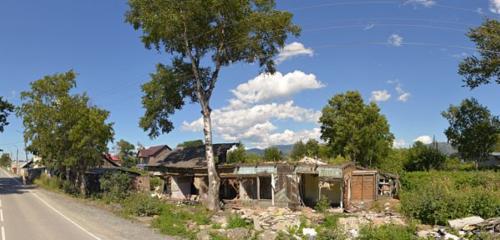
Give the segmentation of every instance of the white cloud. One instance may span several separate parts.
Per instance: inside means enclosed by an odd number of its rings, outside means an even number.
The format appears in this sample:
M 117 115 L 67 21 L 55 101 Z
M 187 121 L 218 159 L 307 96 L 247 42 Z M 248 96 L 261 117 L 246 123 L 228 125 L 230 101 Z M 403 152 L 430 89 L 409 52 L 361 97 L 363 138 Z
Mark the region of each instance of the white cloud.
M 403 4 L 410 4 L 415 5 L 413 6 L 420 5 L 426 7 L 431 7 L 437 3 L 433 0 L 408 0 Z
M 284 47 L 279 53 L 276 60 L 277 63 L 280 63 L 286 60 L 296 56 L 305 55 L 312 57 L 314 53 L 313 49 L 309 48 L 307 48 L 301 43 L 297 42 L 293 42 L 291 43 L 284 46 Z
M 393 142 L 393 148 L 402 148 L 407 147 L 407 144 L 405 140 L 403 139 L 395 139 Z
M 427 135 L 422 135 L 424 136 L 420 136 L 415 139 L 414 138 L 414 142 L 420 141 L 421 142 L 425 144 L 429 144 L 432 143 L 433 140 L 431 139 L 433 138 Z
M 388 101 L 391 96 L 388 92 L 387 90 L 378 90 L 376 91 L 372 91 L 372 94 L 370 100 L 373 101 L 379 102 L 383 102 Z
M 490 11 L 497 14 L 500 14 L 500 0 L 490 0 Z
M 411 95 L 412 94 L 402 89 L 402 86 L 398 79 L 394 80 L 388 80 L 387 83 L 391 84 L 395 84 L 395 90 L 398 94 L 398 101 L 405 102 L 410 98 Z
M 249 103 L 256 103 L 261 101 L 275 98 L 288 96 L 307 89 L 317 89 L 325 86 L 318 80 L 314 74 L 306 74 L 301 71 L 294 71 L 284 75 L 278 71 L 273 75 L 264 73 L 245 83 L 239 85 L 232 91 L 237 99 L 233 100 L 234 104 Z
M 390 45 L 394 46 L 399 47 L 403 44 L 403 37 L 399 36 L 401 35 L 396 34 L 392 34 L 392 36 L 391 34 L 387 41 Z
M 369 24 L 365 26 L 363 30 L 365 31 L 373 29 L 375 26 L 375 24 Z

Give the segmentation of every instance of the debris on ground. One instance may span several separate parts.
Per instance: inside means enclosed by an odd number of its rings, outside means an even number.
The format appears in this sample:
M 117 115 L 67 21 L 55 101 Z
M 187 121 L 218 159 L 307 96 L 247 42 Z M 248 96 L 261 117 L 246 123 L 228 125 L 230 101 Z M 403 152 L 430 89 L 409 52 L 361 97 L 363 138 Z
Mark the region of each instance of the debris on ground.
M 489 234 L 495 239 L 500 238 L 500 217 L 492 218 L 485 220 L 479 217 L 469 217 L 460 219 L 450 220 L 449 223 L 450 227 L 457 231 L 460 237 L 454 234 L 447 232 L 446 228 L 442 226 L 437 226 L 430 230 L 421 230 L 417 232 L 418 237 L 432 239 L 453 239 L 451 240 L 460 239 L 466 239 L 470 238 L 474 236 L 478 237 L 484 234 Z
M 484 221 L 484 219 L 478 216 L 473 216 L 469 217 L 461 218 L 459 219 L 449 220 L 448 223 L 451 228 L 458 230 L 462 229 L 463 227 L 467 225 L 478 224 Z

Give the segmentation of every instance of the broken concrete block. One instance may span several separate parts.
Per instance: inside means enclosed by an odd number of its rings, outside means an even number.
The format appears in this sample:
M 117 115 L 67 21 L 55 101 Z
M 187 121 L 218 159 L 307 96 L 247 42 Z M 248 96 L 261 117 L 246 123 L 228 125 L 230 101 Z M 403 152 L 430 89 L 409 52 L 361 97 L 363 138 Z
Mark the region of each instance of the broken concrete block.
M 478 216 L 471 216 L 473 217 L 468 217 L 459 219 L 449 220 L 448 222 L 450 227 L 455 228 L 453 229 L 459 230 L 463 228 L 463 227 L 467 225 L 478 224 L 484 221 L 485 220 Z
M 312 240 L 316 239 L 317 233 L 315 229 L 313 228 L 303 228 L 303 232 L 302 232 L 303 234 L 308 240 Z

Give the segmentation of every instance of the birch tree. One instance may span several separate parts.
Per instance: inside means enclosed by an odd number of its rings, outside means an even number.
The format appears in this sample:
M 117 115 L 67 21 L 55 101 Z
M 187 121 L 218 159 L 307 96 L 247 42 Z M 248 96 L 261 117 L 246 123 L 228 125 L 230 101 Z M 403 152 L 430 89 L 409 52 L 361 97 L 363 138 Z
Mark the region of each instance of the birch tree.
M 173 0 L 129 0 L 129 9 L 125 15 L 126 21 L 136 29 L 142 31 L 141 39 L 147 49 L 153 48 L 170 56 L 170 65 L 158 64 L 155 73 L 151 74 L 151 81 L 141 86 L 144 93 L 142 103 L 146 111 L 139 124 L 152 138 L 170 132 L 174 127 L 170 117 L 176 111 L 182 109 L 187 100 L 200 104 L 203 121 L 203 128 L 209 183 L 207 208 L 211 210 L 219 209 L 219 193 L 220 181 L 216 168 L 212 145 L 212 133 L 210 101 L 222 68 L 234 63 L 241 62 L 251 63 L 257 62 L 263 71 L 273 73 L 275 69 L 274 57 L 284 45 L 289 34 L 298 35 L 300 28 L 292 23 L 292 13 L 276 10 L 274 0 L 187 0 L 183 1 Z

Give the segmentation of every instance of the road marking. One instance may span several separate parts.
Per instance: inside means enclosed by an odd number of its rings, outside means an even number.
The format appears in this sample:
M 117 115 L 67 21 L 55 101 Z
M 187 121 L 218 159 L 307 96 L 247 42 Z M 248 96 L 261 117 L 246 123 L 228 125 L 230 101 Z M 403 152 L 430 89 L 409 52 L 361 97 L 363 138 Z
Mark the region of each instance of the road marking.
M 29 190 L 27 190 L 31 193 L 39 200 L 48 207 L 55 212 L 74 225 L 86 233 L 93 238 L 97 240 L 101 240 L 102 239 L 93 234 L 89 231 L 82 227 L 82 226 L 75 222 L 65 215 L 52 206 L 36 194 L 36 193 Z M 14 180 L 21 185 L 24 185 L 20 181 L 15 178 L 12 178 L 12 177 L 9 173 L 2 169 L 4 172 L 5 173 Z M 4 235 L 4 228 L 2 225 L 2 240 L 5 240 Z
M 1 232 L 2 240 L 6 240 L 5 235 L 5 230 L 3 225 L 1 228 Z
M 2 207 L 2 201 L 0 199 L 0 207 Z
M 0 221 L 3 222 L 4 220 L 3 214 L 3 210 L 1 208 L 0 211 Z

